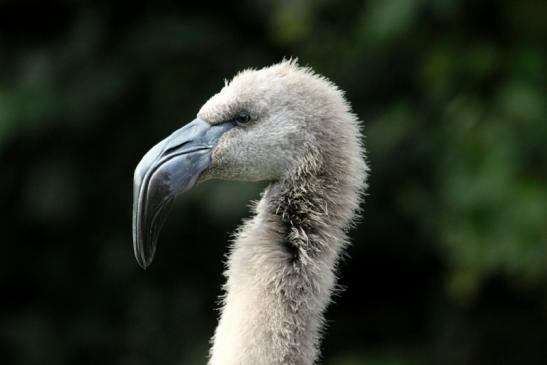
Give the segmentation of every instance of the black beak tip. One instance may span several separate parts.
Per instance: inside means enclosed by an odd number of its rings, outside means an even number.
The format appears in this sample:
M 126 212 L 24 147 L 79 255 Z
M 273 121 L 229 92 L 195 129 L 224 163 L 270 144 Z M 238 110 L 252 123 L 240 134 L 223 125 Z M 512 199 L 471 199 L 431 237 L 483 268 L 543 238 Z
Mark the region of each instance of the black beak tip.
M 154 241 L 154 246 L 141 246 L 136 248 L 135 253 L 135 257 L 138 264 L 143 270 L 146 270 L 151 264 L 154 258 L 155 250 L 154 248 L 152 252 L 146 252 L 145 247 L 154 247 L 155 249 L 155 243 Z
M 137 262 L 140 267 L 144 270 L 146 270 L 150 264 L 150 262 L 147 262 L 147 261 L 137 257 Z

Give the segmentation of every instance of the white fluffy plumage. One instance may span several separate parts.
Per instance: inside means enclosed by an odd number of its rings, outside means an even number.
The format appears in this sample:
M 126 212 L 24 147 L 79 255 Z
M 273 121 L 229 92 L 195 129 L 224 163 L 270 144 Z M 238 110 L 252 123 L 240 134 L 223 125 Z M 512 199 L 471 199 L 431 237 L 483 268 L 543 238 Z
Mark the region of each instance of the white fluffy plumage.
M 240 227 L 232 244 L 227 262 L 223 301 L 219 323 L 212 341 L 209 365 L 312 365 L 318 360 L 320 339 L 324 324 L 324 313 L 336 284 L 336 266 L 348 242 L 347 232 L 359 211 L 368 171 L 365 161 L 360 124 L 341 91 L 332 82 L 291 60 L 285 61 L 259 70 L 246 70 L 238 74 L 204 105 L 198 113 L 199 118 L 213 124 L 229 119 L 244 109 L 252 118 L 248 125 L 228 131 L 213 149 L 211 168 L 202 175 L 201 181 L 213 178 L 254 181 L 266 180 L 271 182 L 254 207 L 254 216 Z

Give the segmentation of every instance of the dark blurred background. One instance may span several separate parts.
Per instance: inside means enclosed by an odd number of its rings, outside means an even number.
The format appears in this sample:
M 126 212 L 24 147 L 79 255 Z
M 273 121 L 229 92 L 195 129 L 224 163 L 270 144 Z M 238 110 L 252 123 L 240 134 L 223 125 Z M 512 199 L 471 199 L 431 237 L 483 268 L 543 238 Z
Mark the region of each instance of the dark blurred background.
M 216 303 L 222 281 L 221 272 L 230 234 L 248 213 L 248 202 L 257 197 L 264 184 L 208 182 L 179 199 L 162 233 L 155 263 L 144 273 L 134 261 L 131 238 L 132 173 L 138 161 L 152 145 L 194 117 L 200 106 L 241 68 L 266 66 L 292 56 L 338 83 L 364 123 L 371 174 L 363 221 L 352 233 L 353 245 L 340 270 L 340 284 L 347 288 L 327 311 L 329 327 L 323 343 L 324 365 L 475 364 L 547 364 L 547 103 L 547 2 L 537 1 L 378 0 L 374 1 L 242 1 L 235 3 L 157 1 L 0 1 L 0 364 L 205 364 L 209 340 L 216 323 Z

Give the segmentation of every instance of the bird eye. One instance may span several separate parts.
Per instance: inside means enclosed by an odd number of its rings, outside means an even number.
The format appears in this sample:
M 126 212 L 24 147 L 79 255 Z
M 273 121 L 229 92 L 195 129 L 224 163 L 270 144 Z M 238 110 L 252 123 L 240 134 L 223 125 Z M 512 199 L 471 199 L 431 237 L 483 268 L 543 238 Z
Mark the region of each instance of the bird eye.
M 245 124 L 251 121 L 251 115 L 247 112 L 240 112 L 235 116 L 234 121 L 238 124 Z

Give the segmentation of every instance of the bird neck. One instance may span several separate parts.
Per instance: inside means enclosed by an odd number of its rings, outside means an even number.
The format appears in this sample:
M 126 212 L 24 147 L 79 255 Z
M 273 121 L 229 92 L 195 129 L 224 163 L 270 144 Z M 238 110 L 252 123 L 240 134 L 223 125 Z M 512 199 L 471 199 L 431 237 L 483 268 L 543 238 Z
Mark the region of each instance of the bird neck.
M 345 232 L 358 204 L 343 204 L 349 197 L 357 203 L 359 199 L 359 191 L 352 185 L 324 173 L 321 165 L 312 171 L 306 168 L 290 173 L 291 177 L 273 183 L 264 191 L 260 200 L 254 207 L 255 215 L 240 227 L 228 257 L 222 309 L 211 352 L 210 365 L 288 364 L 311 365 L 316 361 L 324 312 L 328 304 L 336 282 L 335 267 L 346 242 Z

